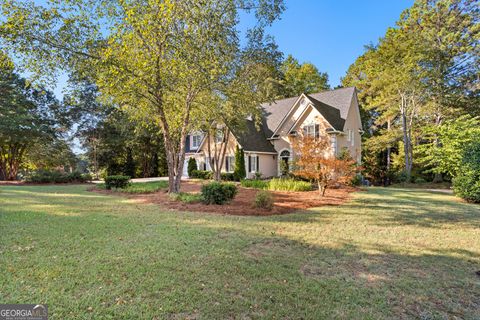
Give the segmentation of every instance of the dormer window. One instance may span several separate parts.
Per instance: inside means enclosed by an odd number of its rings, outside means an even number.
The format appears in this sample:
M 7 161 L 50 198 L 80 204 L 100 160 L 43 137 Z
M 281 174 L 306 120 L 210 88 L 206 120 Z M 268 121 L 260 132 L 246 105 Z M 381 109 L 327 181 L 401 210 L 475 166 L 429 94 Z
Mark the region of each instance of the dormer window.
M 202 135 L 200 134 L 196 134 L 191 136 L 191 149 L 198 149 L 200 146 L 202 138 Z
M 224 134 L 223 130 L 219 130 L 221 129 L 217 130 L 216 131 L 215 137 L 215 141 L 216 143 L 220 143 L 224 142 Z

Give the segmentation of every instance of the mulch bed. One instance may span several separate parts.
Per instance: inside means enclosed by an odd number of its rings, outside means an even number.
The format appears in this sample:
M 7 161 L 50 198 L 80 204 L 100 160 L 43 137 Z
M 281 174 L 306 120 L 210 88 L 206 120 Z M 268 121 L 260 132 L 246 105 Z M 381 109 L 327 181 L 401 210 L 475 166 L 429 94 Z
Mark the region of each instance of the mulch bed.
M 167 192 L 163 191 L 147 194 L 132 194 L 120 193 L 131 199 L 134 199 L 142 203 L 153 203 L 174 210 L 182 211 L 201 212 L 234 215 L 256 215 L 261 216 L 285 214 L 310 208 L 333 205 L 339 205 L 350 199 L 351 193 L 359 189 L 352 188 L 328 189 L 324 197 L 320 197 L 318 191 L 304 192 L 293 192 L 271 191 L 274 198 L 274 206 L 271 210 L 261 209 L 253 207 L 255 196 L 259 190 L 255 189 L 239 187 L 238 193 L 234 200 L 227 204 L 221 205 L 206 205 L 202 203 L 185 203 L 178 201 L 171 200 Z M 196 182 L 184 181 L 181 186 L 181 192 L 200 192 L 201 182 Z M 103 190 L 93 189 L 93 191 L 109 194 L 118 192 Z

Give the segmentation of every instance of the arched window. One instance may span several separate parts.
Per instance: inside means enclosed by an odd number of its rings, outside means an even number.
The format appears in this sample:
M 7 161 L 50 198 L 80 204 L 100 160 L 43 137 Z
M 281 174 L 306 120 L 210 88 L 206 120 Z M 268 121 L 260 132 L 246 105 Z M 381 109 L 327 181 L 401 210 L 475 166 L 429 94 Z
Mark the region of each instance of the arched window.
M 290 156 L 290 152 L 287 150 L 285 150 L 281 152 L 280 155 L 281 158 L 287 157 L 288 159 Z
M 290 163 L 290 156 L 291 154 L 289 150 L 282 150 L 279 157 L 279 166 L 280 174 L 281 176 L 285 176 L 289 174 L 290 168 L 289 161 Z

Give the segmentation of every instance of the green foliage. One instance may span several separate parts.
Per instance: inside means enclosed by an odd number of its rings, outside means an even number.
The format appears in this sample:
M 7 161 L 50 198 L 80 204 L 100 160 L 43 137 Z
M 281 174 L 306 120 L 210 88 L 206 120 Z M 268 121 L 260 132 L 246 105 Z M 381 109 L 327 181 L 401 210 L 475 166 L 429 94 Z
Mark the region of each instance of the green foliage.
M 206 180 L 210 180 L 213 178 L 213 174 L 212 171 L 202 170 L 194 170 L 193 172 L 192 170 L 190 177 L 193 178 Z
M 351 65 L 346 76 L 342 81 L 342 86 L 353 86 L 357 88 L 363 119 L 368 149 L 364 156 L 368 178 L 374 181 L 386 181 L 391 175 L 391 171 L 405 171 L 409 179 L 415 164 L 421 164 L 436 174 L 448 172 L 451 176 L 458 169 L 460 153 L 454 141 L 461 142 L 469 133 L 461 131 L 472 124 L 467 121 L 454 121 L 463 114 L 478 116 L 480 100 L 478 81 L 472 79 L 478 79 L 478 54 L 477 50 L 479 38 L 478 25 L 479 14 L 478 5 L 473 1 L 456 0 L 448 1 L 437 0 L 433 1 L 419 0 L 402 14 L 395 28 L 390 28 L 377 45 L 368 46 L 366 52 Z M 444 149 L 442 139 L 438 137 L 442 135 L 446 142 Z M 390 167 L 394 158 L 396 166 Z M 449 130 L 447 122 L 454 126 Z
M 80 0 L 61 2 L 56 1 L 31 5 L 19 0 L 13 0 L 1 5 L 0 37 L 6 49 L 14 51 L 22 57 L 21 65 L 36 76 L 52 81 L 60 70 L 67 73 L 77 73 L 93 80 L 102 94 L 104 100 L 121 107 L 133 119 L 148 127 L 153 122 L 162 127 L 168 160 L 171 192 L 179 192 L 178 179 L 183 170 L 176 170 L 183 165 L 185 135 L 193 124 L 211 120 L 208 116 L 214 108 L 224 115 L 241 108 L 243 114 L 247 108 L 256 113 L 258 104 L 266 100 L 263 88 L 270 75 L 263 71 L 269 64 L 264 65 L 255 57 L 267 57 L 265 53 L 276 46 L 266 47 L 264 30 L 285 8 L 283 0 L 270 1 L 258 0 L 247 1 L 209 0 L 200 2 L 184 1 L 108 1 L 98 5 L 96 1 Z M 243 10 L 251 11 L 258 23 L 246 33 L 248 40 L 245 48 L 238 38 L 238 26 Z M 215 100 L 216 104 L 204 103 L 205 100 Z M 110 166 L 112 170 L 117 168 L 117 162 Z
M 107 190 L 109 190 L 113 188 L 121 188 L 119 189 L 125 188 L 129 185 L 130 177 L 128 176 L 116 175 L 113 175 L 105 177 L 105 186 Z
M 284 161 L 281 161 L 280 164 L 280 170 L 282 177 L 287 177 L 289 174 L 290 168 L 288 163 Z
M 268 181 L 264 180 L 247 179 L 243 179 L 242 181 L 241 179 L 241 186 L 247 188 L 263 189 L 267 189 L 268 185 Z
M 221 175 L 221 179 L 224 181 L 238 181 L 238 180 L 235 174 L 230 172 L 222 172 Z
M 232 200 L 237 193 L 237 187 L 232 183 L 222 183 L 214 181 L 204 185 L 202 185 L 201 191 L 202 199 L 205 204 L 216 204 L 221 205 Z
M 301 64 L 290 54 L 282 64 L 281 69 L 283 75 L 284 93 L 284 97 L 292 97 L 297 96 L 303 93 L 314 93 L 331 89 L 328 83 L 328 74 L 319 72 L 317 68 L 312 63 L 305 63 Z
M 26 181 L 33 183 L 83 183 L 88 182 L 92 180 L 91 174 L 83 174 L 79 172 L 75 171 L 71 173 L 66 173 L 55 170 L 38 170 L 27 176 Z
M 236 180 L 240 181 L 244 179 L 245 179 L 246 175 L 245 162 L 244 150 L 237 145 L 236 147 L 235 158 L 235 163 L 234 174 L 236 178 Z
M 453 187 L 456 195 L 470 202 L 480 203 L 480 142 L 477 141 L 466 146 L 462 159 L 460 169 L 453 180 Z
M 430 126 L 425 131 L 425 139 L 429 142 L 419 146 L 419 151 L 422 155 L 421 161 L 435 173 L 446 173 L 453 177 L 460 171 L 462 164 L 462 156 L 466 147 L 473 141 L 480 141 L 480 118 L 465 115 L 444 122 L 438 126 Z
M 360 186 L 362 182 L 362 175 L 360 174 L 356 174 L 352 179 L 349 184 L 349 185 L 354 186 Z
M 69 164 L 70 160 L 75 158 L 64 141 L 61 133 L 67 131 L 71 123 L 67 119 L 65 106 L 56 99 L 53 93 L 42 88 L 34 87 L 14 72 L 13 65 L 9 63 L 10 59 L 0 51 L 0 78 L 0 180 L 15 180 L 21 167 L 33 169 L 40 167 L 50 168 Z M 61 155 L 66 155 L 65 160 Z M 42 166 L 43 162 L 48 166 Z M 60 156 L 55 157 L 56 153 Z
M 193 171 L 197 171 L 198 170 L 197 163 L 195 159 L 196 158 L 190 157 L 188 161 L 188 165 L 187 169 L 188 175 L 190 178 L 192 175 Z
M 418 184 L 422 184 L 427 182 L 424 178 L 420 177 L 416 177 L 414 180 L 414 183 Z
M 187 203 L 195 203 L 202 202 L 203 198 L 201 194 L 195 193 L 189 193 L 182 192 L 178 193 L 173 193 L 169 194 L 169 196 L 172 200 Z
M 133 158 L 132 150 L 131 148 L 127 148 L 127 153 L 123 171 L 124 175 L 131 177 L 129 178 L 134 178 L 135 176 L 135 162 Z
M 313 190 L 312 185 L 310 182 L 296 180 L 291 178 L 272 178 L 268 183 L 267 189 L 269 190 L 276 191 L 309 191 Z
M 260 190 L 262 191 L 257 192 L 256 197 L 255 195 L 254 205 L 256 208 L 260 208 L 270 210 L 272 209 L 274 204 L 274 200 L 272 194 L 269 192 L 264 190 Z

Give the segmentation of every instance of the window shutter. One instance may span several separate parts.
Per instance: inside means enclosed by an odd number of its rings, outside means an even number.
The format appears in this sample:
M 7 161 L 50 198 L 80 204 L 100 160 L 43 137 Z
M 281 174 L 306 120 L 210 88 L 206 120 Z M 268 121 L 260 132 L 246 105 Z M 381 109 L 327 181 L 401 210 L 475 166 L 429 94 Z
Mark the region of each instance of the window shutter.
M 320 136 L 319 128 L 319 124 L 315 124 L 315 138 L 319 138 Z
M 251 157 L 249 154 L 248 159 L 248 172 L 251 172 Z
M 256 172 L 259 172 L 259 156 L 257 156 L 256 159 Z
M 307 128 L 305 125 L 303 128 L 303 136 L 306 137 L 308 135 Z
M 225 169 L 228 173 L 230 171 L 229 168 L 229 157 L 227 156 L 225 160 Z

